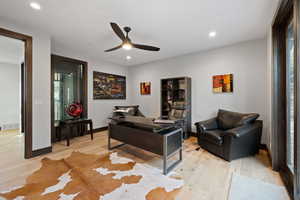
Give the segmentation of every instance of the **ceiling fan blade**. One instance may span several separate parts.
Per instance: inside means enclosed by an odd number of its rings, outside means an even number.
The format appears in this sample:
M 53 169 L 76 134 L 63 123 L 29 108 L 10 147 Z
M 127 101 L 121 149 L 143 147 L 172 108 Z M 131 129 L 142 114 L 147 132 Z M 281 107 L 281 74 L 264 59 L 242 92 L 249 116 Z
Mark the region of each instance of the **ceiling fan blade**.
M 137 44 L 133 44 L 132 43 L 133 47 L 144 50 L 153 51 L 160 51 L 160 48 L 152 46 Z
M 123 42 L 126 38 L 123 32 L 119 26 L 115 23 L 111 22 L 113 23 L 110 23 L 112 28 L 118 37 L 119 37 Z
M 118 46 L 104 51 L 107 52 L 108 52 L 116 50 L 121 48 L 123 46 L 121 45 Z

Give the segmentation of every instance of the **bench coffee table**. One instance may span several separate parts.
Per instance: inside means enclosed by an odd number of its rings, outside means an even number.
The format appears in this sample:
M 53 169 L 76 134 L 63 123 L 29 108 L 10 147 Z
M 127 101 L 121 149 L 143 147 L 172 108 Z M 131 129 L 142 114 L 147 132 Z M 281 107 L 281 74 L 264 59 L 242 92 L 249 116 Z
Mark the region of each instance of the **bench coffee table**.
M 127 116 L 125 117 L 120 117 L 112 118 L 109 124 L 109 129 L 108 146 L 109 150 L 111 150 L 127 144 L 134 146 L 153 153 L 162 156 L 163 162 L 163 174 L 167 174 L 182 161 L 182 151 L 183 133 L 182 129 L 175 124 L 158 124 L 154 123 L 152 118 L 148 118 L 131 116 Z M 168 167 L 168 160 L 177 154 L 179 154 L 179 159 L 174 162 Z M 113 147 L 111 145 L 111 139 L 115 139 L 123 143 Z

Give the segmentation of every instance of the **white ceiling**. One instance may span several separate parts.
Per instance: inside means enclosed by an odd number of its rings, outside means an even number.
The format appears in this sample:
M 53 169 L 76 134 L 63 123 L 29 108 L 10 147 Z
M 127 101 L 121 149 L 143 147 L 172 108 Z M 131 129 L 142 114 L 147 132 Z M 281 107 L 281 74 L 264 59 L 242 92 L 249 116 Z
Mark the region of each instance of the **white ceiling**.
M 24 47 L 24 42 L 16 39 L 12 39 L 7 37 L 0 36 L 0 63 L 19 64 L 21 64 L 24 60 L 24 54 L 25 56 Z
M 32 10 L 29 6 L 30 0 L 0 0 L 0 18 L 15 21 L 24 25 L 41 29 L 48 32 L 51 36 L 53 51 L 58 52 L 62 49 L 68 49 L 95 58 L 122 65 L 134 65 L 176 56 L 227 45 L 243 41 L 265 37 L 269 26 L 272 20 L 272 14 L 278 0 L 49 0 L 35 0 L 43 6 L 41 11 Z M 161 48 L 161 52 L 150 52 L 139 50 L 126 51 L 122 49 L 109 53 L 104 53 L 104 50 L 118 45 L 120 41 L 112 31 L 109 25 L 110 22 L 116 22 L 121 26 L 129 26 L 133 29 L 130 35 L 133 42 L 155 45 Z M 209 39 L 208 34 L 211 30 L 217 31 L 217 38 Z M 132 60 L 126 61 L 127 54 L 131 56 Z

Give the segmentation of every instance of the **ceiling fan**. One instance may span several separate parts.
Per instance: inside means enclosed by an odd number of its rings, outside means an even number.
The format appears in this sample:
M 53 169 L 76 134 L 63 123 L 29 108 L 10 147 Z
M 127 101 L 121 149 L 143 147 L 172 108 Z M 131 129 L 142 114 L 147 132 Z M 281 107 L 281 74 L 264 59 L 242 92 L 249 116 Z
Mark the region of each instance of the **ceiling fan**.
M 111 26 L 116 35 L 122 40 L 122 44 L 113 48 L 104 51 L 107 52 L 113 51 L 122 48 L 126 50 L 130 50 L 131 48 L 135 48 L 150 51 L 159 51 L 160 49 L 160 48 L 152 46 L 145 45 L 139 44 L 135 44 L 131 42 L 131 40 L 128 35 L 131 30 L 131 28 L 129 27 L 124 27 L 124 31 L 126 32 L 126 37 L 120 27 L 115 23 L 110 23 Z

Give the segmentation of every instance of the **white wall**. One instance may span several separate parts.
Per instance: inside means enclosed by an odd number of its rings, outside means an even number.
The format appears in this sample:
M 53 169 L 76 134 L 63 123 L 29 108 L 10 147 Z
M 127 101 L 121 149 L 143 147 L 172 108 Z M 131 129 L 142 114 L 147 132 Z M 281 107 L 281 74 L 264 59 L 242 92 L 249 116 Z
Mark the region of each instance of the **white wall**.
M 33 150 L 35 150 L 51 146 L 50 136 L 51 138 L 50 129 L 50 53 L 51 47 L 50 40 L 50 36 L 47 34 L 35 29 L 26 27 L 7 21 L 0 19 L 0 27 L 13 31 L 32 36 L 33 38 L 33 139 L 32 143 L 33 147 Z
M 20 75 L 21 65 L 5 63 L 0 63 L 0 91 L 2 95 L 1 94 L 0 105 L 0 126 L 7 125 L 20 125 L 20 112 L 21 114 L 20 107 L 21 100 L 20 97 Z
M 39 30 L 27 27 L 0 19 L 0 27 L 13 31 L 25 34 L 33 37 L 33 150 L 35 150 L 51 146 L 50 117 L 51 104 L 50 99 L 50 93 L 51 89 L 50 85 L 51 69 L 51 39 L 49 35 Z M 94 120 L 94 127 L 97 128 L 107 126 L 107 118 L 110 114 L 114 105 L 126 105 L 130 104 L 128 92 L 129 87 L 127 87 L 127 100 L 93 100 L 92 93 L 92 73 L 94 70 L 102 72 L 124 75 L 127 77 L 127 84 L 128 82 L 128 67 L 124 67 L 107 63 L 97 59 L 92 59 L 80 54 L 72 53 L 70 50 L 62 49 L 53 49 L 53 53 L 60 55 L 84 60 L 89 63 L 88 72 L 88 81 L 89 89 L 88 87 L 89 103 L 89 117 Z
M 68 49 L 64 49 L 63 47 L 55 47 L 52 51 L 53 54 L 81 60 L 88 62 L 88 117 L 92 119 L 94 124 L 94 128 L 99 128 L 107 126 L 108 117 L 111 116 L 112 111 L 115 105 L 130 105 L 129 84 L 129 78 L 128 67 L 124 66 L 121 66 L 105 62 L 96 58 L 91 58 L 76 52 L 72 52 Z M 127 98 L 124 100 L 93 100 L 93 71 L 103 72 L 108 73 L 119 75 L 126 76 L 127 88 Z
M 107 118 L 112 115 L 111 114 L 114 107 L 114 106 L 119 105 L 129 105 L 130 103 L 129 88 L 129 80 L 128 67 L 115 65 L 103 62 L 104 61 L 94 61 L 90 60 L 89 64 L 88 77 L 88 83 L 89 91 L 88 95 L 89 97 L 89 108 L 88 106 L 89 112 L 89 117 L 92 118 L 96 128 L 107 126 Z M 126 83 L 127 87 L 126 90 L 127 95 L 126 100 L 93 100 L 93 71 L 103 72 L 108 73 L 126 76 Z
M 141 109 L 147 116 L 156 117 L 160 115 L 160 79 L 165 78 L 179 76 L 188 76 L 192 77 L 192 106 L 193 110 L 192 117 L 193 122 L 206 119 L 215 115 L 218 108 L 223 108 L 243 112 L 257 112 L 261 114 L 261 118 L 266 122 L 267 108 L 267 70 L 266 66 L 267 62 L 267 44 L 266 40 L 256 40 L 210 51 L 193 54 L 156 62 L 134 67 L 127 67 L 110 64 L 97 59 L 93 59 L 79 55 L 63 49 L 58 48 L 53 50 L 52 52 L 59 55 L 85 60 L 89 63 L 89 67 L 88 71 L 89 77 L 88 81 L 89 89 L 88 93 L 89 97 L 89 117 L 94 120 L 95 128 L 106 126 L 106 119 L 110 114 L 114 105 L 120 105 L 137 104 L 141 105 Z M 33 36 L 33 150 L 44 148 L 51 145 L 50 138 L 50 61 L 51 49 L 50 36 L 38 30 L 26 28 L 7 21 L 0 20 L 0 27 Z M 127 77 L 127 100 L 93 100 L 92 93 L 92 73 L 94 70 L 102 72 L 124 75 Z M 223 74 L 226 73 L 234 73 L 234 93 L 230 94 L 213 94 L 211 76 L 217 74 Z M 139 91 L 139 83 L 142 81 L 152 81 L 152 96 L 140 96 Z M 268 129 L 268 124 L 265 124 L 265 130 Z
M 273 58 L 272 53 L 273 49 L 272 40 L 272 23 L 270 23 L 269 28 L 267 35 L 267 123 L 267 135 L 267 142 L 266 142 L 269 152 L 272 158 L 272 134 L 274 127 L 272 119 L 273 113 L 273 77 L 274 79 Z M 276 0 L 276 3 L 273 8 L 271 8 L 273 11 L 273 15 L 272 19 L 276 18 L 275 17 L 275 13 L 279 7 L 279 3 L 282 1 Z
M 114 106 L 119 105 L 130 105 L 129 86 L 129 80 L 128 67 L 115 65 L 110 64 L 99 61 L 93 61 L 89 62 L 89 84 L 88 82 L 89 90 L 89 117 L 92 118 L 96 128 L 107 126 L 107 117 L 111 115 Z M 127 95 L 126 100 L 94 100 L 93 97 L 93 71 L 103 72 L 108 73 L 126 76 L 126 93 Z
M 261 39 L 242 43 L 209 51 L 197 53 L 142 65 L 128 68 L 131 76 L 130 89 L 131 102 L 134 104 L 139 104 L 143 113 L 147 116 L 152 117 L 158 117 L 160 114 L 160 79 L 165 78 L 181 76 L 188 76 L 192 78 L 192 123 L 215 116 L 219 108 L 227 109 L 240 112 L 257 112 L 262 116 L 259 118 L 266 122 L 267 116 L 267 47 L 267 43 L 266 39 Z M 228 73 L 234 73 L 234 92 L 227 94 L 214 94 L 212 91 L 212 75 L 225 74 Z M 139 82 L 151 81 L 152 85 L 152 96 L 141 96 L 139 90 Z M 265 133 L 268 128 L 265 122 L 263 142 L 267 142 Z

